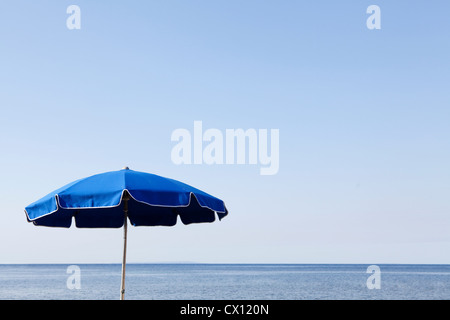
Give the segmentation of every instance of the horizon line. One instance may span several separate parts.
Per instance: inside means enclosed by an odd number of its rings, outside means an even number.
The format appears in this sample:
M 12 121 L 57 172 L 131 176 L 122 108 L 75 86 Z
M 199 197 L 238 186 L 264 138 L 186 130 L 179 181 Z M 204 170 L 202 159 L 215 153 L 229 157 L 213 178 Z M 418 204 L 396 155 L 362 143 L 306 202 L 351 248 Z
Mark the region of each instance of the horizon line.
M 336 263 L 330 262 L 312 262 L 314 263 L 306 262 L 300 262 L 302 263 L 294 262 L 201 262 L 183 261 L 167 262 L 161 261 L 163 262 L 130 262 L 125 265 L 154 265 L 163 264 L 168 265 L 172 264 L 174 265 L 178 264 L 207 265 L 449 265 L 450 267 L 450 263 L 394 263 L 390 262 L 374 263 L 365 263 L 359 262 L 355 263 L 345 262 Z M 69 262 L 71 263 L 61 262 L 47 262 L 11 263 L 4 263 L 0 262 L 0 265 L 119 265 L 119 266 L 123 264 L 119 262 L 87 262 L 77 263 Z

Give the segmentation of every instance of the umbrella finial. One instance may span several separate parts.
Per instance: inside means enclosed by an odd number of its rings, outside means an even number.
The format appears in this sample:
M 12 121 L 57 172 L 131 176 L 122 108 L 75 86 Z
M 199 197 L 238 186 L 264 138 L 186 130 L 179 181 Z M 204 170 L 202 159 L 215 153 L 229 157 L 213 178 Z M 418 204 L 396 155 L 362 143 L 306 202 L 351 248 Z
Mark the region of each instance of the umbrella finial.
M 123 170 L 129 170 L 129 168 L 130 167 L 126 166 L 121 169 Z

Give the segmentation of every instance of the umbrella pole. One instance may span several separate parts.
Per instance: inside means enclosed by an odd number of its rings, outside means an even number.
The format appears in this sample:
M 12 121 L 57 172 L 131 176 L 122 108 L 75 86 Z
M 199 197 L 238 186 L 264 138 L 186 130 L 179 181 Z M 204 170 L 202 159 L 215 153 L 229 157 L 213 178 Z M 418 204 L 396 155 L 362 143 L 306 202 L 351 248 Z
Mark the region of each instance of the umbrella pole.
M 122 266 L 121 285 L 120 296 L 120 300 L 124 300 L 125 288 L 125 277 L 126 257 L 127 237 L 127 221 L 128 203 L 128 199 L 124 199 L 124 234 L 123 255 Z

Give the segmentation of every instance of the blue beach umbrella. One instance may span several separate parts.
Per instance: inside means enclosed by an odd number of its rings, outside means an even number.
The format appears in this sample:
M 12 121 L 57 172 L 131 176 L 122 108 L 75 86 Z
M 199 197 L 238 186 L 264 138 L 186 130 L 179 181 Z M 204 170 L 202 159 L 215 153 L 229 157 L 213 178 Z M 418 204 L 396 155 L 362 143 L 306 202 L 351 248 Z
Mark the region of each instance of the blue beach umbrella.
M 127 236 L 127 219 L 133 226 L 175 226 L 178 216 L 184 224 L 214 222 L 216 213 L 220 221 L 228 212 L 223 201 L 193 187 L 178 181 L 152 174 L 130 170 L 126 167 L 121 170 L 98 174 L 72 182 L 52 192 L 25 208 L 27 220 L 35 225 L 40 226 L 70 228 L 73 219 L 77 228 L 124 228 L 124 239 L 120 298 L 124 300 L 125 286 L 125 275 Z

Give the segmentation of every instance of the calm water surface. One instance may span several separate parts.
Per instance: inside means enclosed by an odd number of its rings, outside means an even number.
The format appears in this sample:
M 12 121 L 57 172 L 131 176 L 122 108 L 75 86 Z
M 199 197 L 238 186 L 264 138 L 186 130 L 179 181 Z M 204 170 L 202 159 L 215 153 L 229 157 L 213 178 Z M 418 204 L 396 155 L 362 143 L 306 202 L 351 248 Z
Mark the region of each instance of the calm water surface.
M 210 299 L 257 299 L 270 300 L 335 299 L 450 299 L 450 265 L 379 265 L 381 289 L 368 289 L 366 283 L 371 274 L 366 273 L 368 265 L 270 264 L 128 264 L 126 270 L 126 299 L 154 299 L 158 300 L 187 299 L 199 300 Z M 72 274 L 66 272 L 69 265 L 59 264 L 47 265 L 0 265 L 0 299 L 119 299 L 121 266 L 117 264 L 80 264 L 80 289 L 69 289 L 67 283 Z

